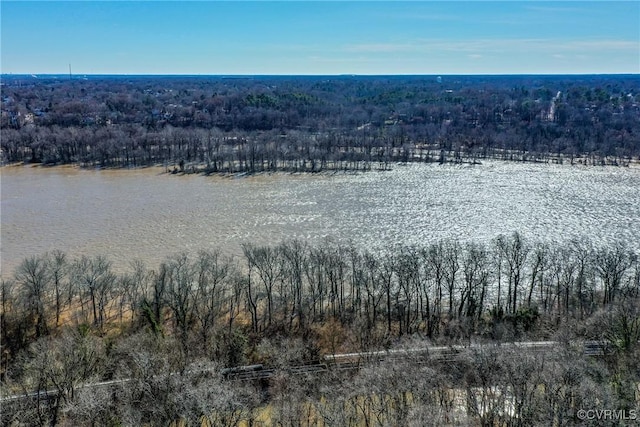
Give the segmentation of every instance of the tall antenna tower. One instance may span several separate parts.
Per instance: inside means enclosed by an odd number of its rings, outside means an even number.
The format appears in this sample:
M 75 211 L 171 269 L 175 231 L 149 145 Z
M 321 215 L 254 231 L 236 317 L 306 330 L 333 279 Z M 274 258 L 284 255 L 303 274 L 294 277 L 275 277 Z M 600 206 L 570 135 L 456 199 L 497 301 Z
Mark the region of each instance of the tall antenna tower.
M 69 79 L 72 80 L 71 64 L 69 64 Z

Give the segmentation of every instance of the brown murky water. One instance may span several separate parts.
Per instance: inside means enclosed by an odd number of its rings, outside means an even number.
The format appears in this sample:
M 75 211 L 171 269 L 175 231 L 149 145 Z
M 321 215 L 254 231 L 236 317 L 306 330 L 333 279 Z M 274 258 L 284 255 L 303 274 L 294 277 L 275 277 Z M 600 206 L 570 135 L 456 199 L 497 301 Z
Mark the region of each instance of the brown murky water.
M 1 261 L 3 277 L 11 273 L 23 258 L 58 248 L 73 256 L 106 254 L 118 269 L 125 269 L 132 258 L 144 259 L 153 268 L 167 256 L 183 251 L 219 248 L 225 253 L 240 255 L 242 242 L 269 244 L 293 237 L 315 243 L 327 237 L 379 249 L 398 243 L 423 244 L 442 238 L 487 241 L 501 234 L 518 230 L 532 240 L 567 240 L 584 234 L 601 244 L 621 239 L 640 250 L 640 168 L 606 168 L 488 162 L 481 166 L 397 165 L 393 171 L 361 174 L 309 175 L 278 174 L 236 178 L 168 175 L 159 169 L 90 171 L 67 167 L 5 167 L 0 169 L 1 189 Z

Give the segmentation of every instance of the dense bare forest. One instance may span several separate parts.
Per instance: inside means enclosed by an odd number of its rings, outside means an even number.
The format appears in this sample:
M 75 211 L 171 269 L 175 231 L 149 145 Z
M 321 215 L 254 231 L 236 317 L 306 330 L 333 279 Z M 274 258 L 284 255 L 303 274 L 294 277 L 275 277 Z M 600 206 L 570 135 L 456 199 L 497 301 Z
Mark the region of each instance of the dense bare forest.
M 480 425 L 484 426 L 617 425 L 640 418 L 640 252 L 626 241 L 606 246 L 585 238 L 563 243 L 530 241 L 516 231 L 487 243 L 440 240 L 417 246 L 399 245 L 377 252 L 352 244 L 288 240 L 268 247 L 245 242 L 240 257 L 227 256 L 224 249 L 176 254 L 155 267 L 133 259 L 127 271 L 114 270 L 108 255 L 72 257 L 58 250 L 25 258 L 12 275 L 0 279 L 1 425 L 401 426 Z M 163 76 L 2 76 L 1 163 L 74 164 L 84 167 L 125 168 L 163 165 L 166 171 L 208 173 L 309 172 L 384 169 L 398 162 L 478 163 L 484 159 L 626 166 L 640 161 L 640 81 L 637 75 L 552 76 L 271 76 L 249 77 Z
M 564 244 L 550 244 L 524 240 L 517 232 L 486 244 L 439 241 L 419 247 L 397 246 L 382 254 L 328 241 L 315 247 L 296 240 L 273 246 L 244 245 L 244 257 L 231 259 L 215 251 L 177 254 L 153 269 L 136 260 L 125 273 L 115 273 L 106 257 L 71 258 L 59 251 L 26 258 L 11 279 L 2 280 L 2 396 L 15 395 L 2 403 L 2 425 L 168 425 L 259 426 L 521 425 L 614 425 L 637 418 L 640 348 L 640 254 L 620 243 L 612 247 L 595 247 L 587 238 Z M 581 410 L 611 409 L 616 417 L 587 419 Z M 444 356 L 427 351 L 446 345 Z M 534 342 L 521 348 L 507 345 L 513 342 Z
M 4 76 L 2 84 L 2 161 L 53 164 L 75 163 L 88 166 L 125 167 L 163 164 L 176 170 L 210 172 L 308 171 L 385 168 L 389 162 L 428 161 L 474 162 L 486 157 L 512 160 L 626 165 L 640 156 L 640 84 L 637 75 L 569 76 L 383 76 L 248 77 L 244 78 L 163 76 Z

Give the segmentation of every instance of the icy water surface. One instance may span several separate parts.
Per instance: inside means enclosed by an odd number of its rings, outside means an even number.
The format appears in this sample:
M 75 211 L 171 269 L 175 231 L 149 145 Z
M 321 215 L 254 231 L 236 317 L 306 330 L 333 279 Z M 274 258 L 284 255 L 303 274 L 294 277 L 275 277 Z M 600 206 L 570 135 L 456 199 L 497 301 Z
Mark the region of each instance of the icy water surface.
M 498 235 L 518 230 L 531 240 L 563 241 L 586 235 L 599 245 L 625 239 L 636 250 L 640 249 L 640 168 L 595 167 L 487 162 L 477 166 L 423 165 L 395 166 L 393 171 L 358 174 L 306 175 L 277 174 L 235 178 L 166 175 L 160 169 L 89 171 L 72 168 L 8 167 L 1 168 L 1 246 L 3 275 L 11 272 L 24 257 L 59 248 L 73 256 L 106 254 L 118 269 L 126 268 L 130 259 L 141 258 L 153 267 L 171 254 L 218 248 L 229 254 L 241 254 L 241 243 L 273 244 L 285 239 L 298 238 L 314 243 L 326 238 L 382 249 L 396 243 L 423 244 L 444 238 L 487 242 Z

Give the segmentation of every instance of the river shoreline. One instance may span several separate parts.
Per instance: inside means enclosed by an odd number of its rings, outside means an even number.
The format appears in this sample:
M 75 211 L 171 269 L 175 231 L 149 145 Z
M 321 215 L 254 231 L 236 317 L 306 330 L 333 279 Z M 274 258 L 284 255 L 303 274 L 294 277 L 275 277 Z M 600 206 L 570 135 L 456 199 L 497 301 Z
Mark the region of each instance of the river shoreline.
M 544 165 L 586 166 L 597 167 L 640 167 L 640 159 L 627 158 L 623 159 L 610 157 L 577 156 L 569 157 L 558 155 L 545 154 L 547 158 L 543 160 L 537 157 L 530 157 L 529 153 L 524 153 L 524 160 L 521 153 L 506 153 L 500 156 L 478 157 L 458 159 L 453 156 L 447 156 L 442 161 L 430 160 L 416 160 L 405 162 L 389 162 L 387 167 L 371 166 L 380 162 L 369 161 L 365 166 L 358 168 L 338 167 L 334 165 L 326 170 L 309 170 L 301 168 L 281 168 L 273 170 L 266 169 L 254 171 L 244 171 L 234 172 L 213 170 L 206 163 L 194 162 L 185 163 L 181 170 L 179 161 L 170 162 L 170 164 L 133 165 L 121 167 L 115 166 L 85 165 L 79 162 L 50 164 L 24 162 L 0 163 L 0 171 L 4 168 L 19 167 L 62 168 L 103 171 L 112 170 L 122 171 L 131 170 L 157 170 L 162 174 L 183 175 L 196 174 L 235 177 L 246 176 L 280 174 L 330 174 L 341 173 L 382 172 L 390 170 L 395 166 L 406 166 L 410 164 L 420 164 L 467 165 L 480 166 L 485 162 L 499 162 Z M 513 158 L 514 154 L 521 158 Z

